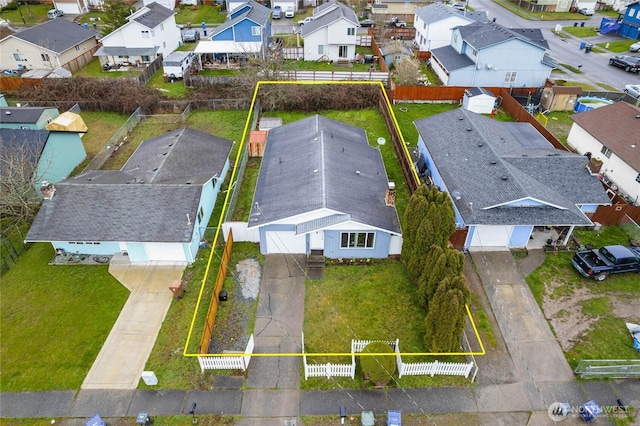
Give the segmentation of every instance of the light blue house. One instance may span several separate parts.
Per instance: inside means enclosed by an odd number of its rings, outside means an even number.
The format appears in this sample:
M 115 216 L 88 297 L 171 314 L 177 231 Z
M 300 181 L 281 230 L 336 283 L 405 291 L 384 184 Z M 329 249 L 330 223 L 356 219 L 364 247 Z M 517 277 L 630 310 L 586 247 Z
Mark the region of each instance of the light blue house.
M 21 129 L 42 130 L 49 123 L 59 115 L 59 109 L 52 107 L 14 107 L 2 106 L 0 109 L 0 128 L 9 129 Z
M 182 128 L 145 141 L 140 146 L 120 171 L 90 171 L 56 184 L 52 196 L 45 200 L 26 238 L 27 242 L 51 242 L 56 250 L 92 255 L 112 255 L 125 252 L 131 262 L 187 264 L 195 260 L 222 183 L 229 168 L 229 154 L 234 142 L 187 128 Z
M 529 28 L 525 29 L 509 29 L 494 23 L 475 23 L 453 28 L 450 45 L 432 49 L 431 66 L 444 84 L 448 86 L 481 87 L 540 87 L 544 86 L 552 71 L 558 65 L 547 53 L 548 46 L 540 29 Z
M 636 2 L 629 4 L 627 7 L 621 22 L 618 32 L 619 35 L 629 38 L 634 39 L 640 39 L 640 2 Z
M 415 125 L 419 133 L 418 147 L 419 163 L 424 162 L 436 186 L 450 195 L 456 215 L 456 229 L 467 231 L 463 249 L 510 248 L 526 247 L 536 227 L 554 226 L 563 229 L 563 235 L 567 240 L 575 226 L 594 226 L 588 216 L 600 205 L 609 205 L 610 201 L 597 177 L 590 174 L 586 166 L 589 161 L 587 157 L 555 148 L 528 123 L 498 122 L 488 117 L 461 108 L 416 121 Z
M 270 9 L 252 0 L 229 12 L 226 21 L 214 29 L 208 39 L 200 41 L 194 51 L 201 56 L 201 61 L 204 65 L 208 61 L 215 61 L 227 63 L 235 61 L 243 61 L 250 57 L 256 57 L 265 58 L 271 34 Z
M 402 235 L 395 204 L 395 185 L 389 183 L 380 152 L 377 148 L 369 145 L 365 130 L 317 115 L 269 130 L 247 228 L 259 230 L 260 251 L 264 254 L 280 253 L 321 254 L 329 258 L 384 258 L 401 252 Z
M 0 132 L 0 157 L 2 158 L 3 170 L 0 175 L 6 178 L 4 174 L 8 172 L 7 163 L 22 164 L 30 168 L 31 179 L 34 189 L 38 192 L 43 182 L 55 183 L 67 178 L 72 171 L 86 158 L 86 153 L 78 132 L 12 129 L 2 128 Z

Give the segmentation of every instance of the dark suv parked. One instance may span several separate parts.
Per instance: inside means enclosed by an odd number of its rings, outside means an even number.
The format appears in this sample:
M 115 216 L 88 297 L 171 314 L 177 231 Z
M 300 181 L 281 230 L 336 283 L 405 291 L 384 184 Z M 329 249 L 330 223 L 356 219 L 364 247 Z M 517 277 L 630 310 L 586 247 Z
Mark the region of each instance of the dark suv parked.
M 609 64 L 623 69 L 628 72 L 634 72 L 638 73 L 640 70 L 640 58 L 632 56 L 624 55 L 613 56 L 609 61 Z

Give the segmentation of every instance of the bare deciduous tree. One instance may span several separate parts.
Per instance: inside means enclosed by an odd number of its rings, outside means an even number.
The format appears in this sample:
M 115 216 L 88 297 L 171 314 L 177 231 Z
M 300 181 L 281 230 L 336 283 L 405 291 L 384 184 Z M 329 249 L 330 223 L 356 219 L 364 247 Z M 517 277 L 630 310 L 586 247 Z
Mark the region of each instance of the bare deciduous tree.
M 421 76 L 420 67 L 420 63 L 417 59 L 413 58 L 406 58 L 401 61 L 395 65 L 395 73 L 398 79 L 398 83 L 401 85 L 408 86 L 418 85 Z

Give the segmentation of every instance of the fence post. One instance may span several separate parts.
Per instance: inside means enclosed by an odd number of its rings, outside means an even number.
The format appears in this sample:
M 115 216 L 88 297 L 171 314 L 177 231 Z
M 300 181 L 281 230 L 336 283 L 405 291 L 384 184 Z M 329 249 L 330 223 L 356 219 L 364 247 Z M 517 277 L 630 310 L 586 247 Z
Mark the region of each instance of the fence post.
M 438 362 L 436 359 L 432 365 L 431 377 L 433 377 L 435 374 L 438 366 Z

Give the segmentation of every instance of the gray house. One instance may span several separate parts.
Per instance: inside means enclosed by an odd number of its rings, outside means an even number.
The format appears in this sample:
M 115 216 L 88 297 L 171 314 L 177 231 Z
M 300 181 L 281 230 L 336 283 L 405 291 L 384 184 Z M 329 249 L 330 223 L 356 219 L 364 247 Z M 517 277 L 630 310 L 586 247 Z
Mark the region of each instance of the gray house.
M 446 86 L 485 87 L 543 87 L 557 63 L 547 53 L 548 45 L 540 29 L 509 29 L 494 23 L 476 23 L 453 28 L 450 45 L 432 49 L 431 67 Z
M 587 214 L 594 213 L 598 205 L 609 205 L 610 201 L 597 178 L 586 168 L 588 157 L 555 148 L 528 123 L 515 123 L 499 122 L 464 109 L 457 109 L 414 122 L 419 133 L 418 149 L 434 182 L 440 189 L 449 193 L 453 201 L 456 215 L 456 228 L 468 230 L 464 248 L 469 249 L 526 247 L 535 227 L 554 226 L 562 228 L 566 239 L 576 226 L 594 226 Z
M 262 254 L 322 252 L 327 258 L 381 258 L 400 253 L 402 243 L 401 230 L 394 202 L 395 186 L 388 181 L 380 151 L 369 145 L 365 130 L 317 115 L 269 130 L 253 201 L 248 227 L 258 229 Z
M 186 264 L 194 261 L 216 201 L 222 183 L 229 168 L 229 154 L 234 142 L 187 128 L 182 128 L 145 141 L 140 146 L 120 171 L 90 171 L 56 184 L 54 194 L 45 200 L 26 237 L 26 242 L 51 242 L 56 250 L 92 255 L 112 255 L 125 252 L 131 262 Z

